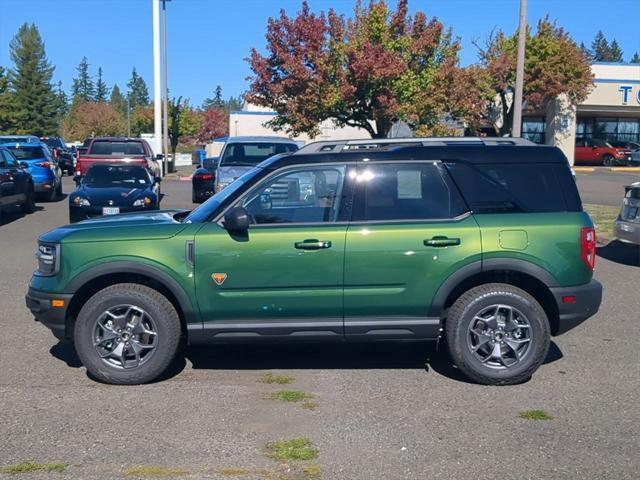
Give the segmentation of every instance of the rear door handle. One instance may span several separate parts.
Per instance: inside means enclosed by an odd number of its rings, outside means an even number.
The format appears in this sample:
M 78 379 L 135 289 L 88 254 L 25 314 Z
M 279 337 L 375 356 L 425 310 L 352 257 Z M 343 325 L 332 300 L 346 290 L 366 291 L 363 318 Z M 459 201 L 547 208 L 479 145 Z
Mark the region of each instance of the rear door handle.
M 301 242 L 295 242 L 294 245 L 296 249 L 309 250 L 314 250 L 330 248 L 332 244 L 331 241 L 322 241 L 314 239 L 308 239 Z
M 423 244 L 426 246 L 435 247 L 440 247 L 453 246 L 460 245 L 461 242 L 459 238 L 449 238 L 445 236 L 435 236 L 430 239 L 423 240 Z

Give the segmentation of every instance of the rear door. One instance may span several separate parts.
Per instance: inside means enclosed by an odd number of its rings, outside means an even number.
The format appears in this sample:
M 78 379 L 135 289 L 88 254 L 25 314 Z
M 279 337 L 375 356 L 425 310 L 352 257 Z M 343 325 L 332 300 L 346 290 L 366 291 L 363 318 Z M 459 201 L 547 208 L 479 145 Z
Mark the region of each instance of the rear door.
M 13 204 L 17 201 L 16 186 L 16 182 L 14 176 L 11 171 L 11 168 L 8 161 L 11 157 L 4 151 L 0 149 L 0 206 L 5 206 Z
M 429 315 L 430 303 L 442 283 L 458 269 L 481 258 L 480 230 L 439 162 L 389 162 L 373 162 L 360 166 L 357 173 L 353 215 L 347 234 L 345 260 L 345 293 L 344 297 L 345 333 L 350 338 L 433 338 L 439 335 L 440 319 Z

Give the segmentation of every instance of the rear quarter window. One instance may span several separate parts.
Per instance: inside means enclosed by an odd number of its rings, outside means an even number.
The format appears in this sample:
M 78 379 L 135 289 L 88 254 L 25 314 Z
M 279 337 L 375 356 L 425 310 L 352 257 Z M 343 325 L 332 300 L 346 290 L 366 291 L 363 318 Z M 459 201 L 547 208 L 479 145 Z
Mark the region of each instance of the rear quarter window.
M 452 177 L 474 213 L 479 214 L 487 213 L 556 212 L 581 210 L 579 196 L 575 198 L 576 186 L 569 173 L 562 172 L 558 165 L 550 164 L 520 164 L 516 163 L 504 164 L 472 164 L 459 162 L 445 164 Z M 560 181 L 559 176 L 569 176 L 570 183 L 564 178 Z

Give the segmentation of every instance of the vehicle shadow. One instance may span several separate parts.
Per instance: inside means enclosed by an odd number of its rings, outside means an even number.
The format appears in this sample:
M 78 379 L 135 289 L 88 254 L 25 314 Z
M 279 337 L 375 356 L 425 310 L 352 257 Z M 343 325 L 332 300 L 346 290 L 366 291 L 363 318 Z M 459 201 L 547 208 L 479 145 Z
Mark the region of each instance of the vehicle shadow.
M 24 217 L 30 215 L 34 214 L 26 214 L 18 208 L 15 209 L 10 211 L 3 211 L 0 217 L 0 226 L 6 225 L 18 220 Z M 36 212 L 40 211 L 45 208 L 41 206 L 36 206 Z
M 431 371 L 453 380 L 465 383 L 474 384 L 455 367 L 442 343 L 437 349 L 435 342 L 392 342 L 348 343 L 315 343 L 293 344 L 282 343 L 258 344 L 233 344 L 185 347 L 168 368 L 153 384 L 174 378 L 184 370 L 188 359 L 194 370 L 263 370 L 276 369 L 280 370 L 333 369 L 355 370 L 390 369 L 423 370 L 426 374 Z M 82 365 L 72 344 L 60 342 L 50 349 L 50 354 L 73 368 L 80 368 Z M 552 341 L 544 364 L 550 364 L 564 357 L 556 343 Z
M 629 266 L 635 266 L 640 267 L 640 246 L 631 244 L 626 244 L 617 240 L 614 240 L 606 245 L 597 247 L 597 255 L 610 261 Z

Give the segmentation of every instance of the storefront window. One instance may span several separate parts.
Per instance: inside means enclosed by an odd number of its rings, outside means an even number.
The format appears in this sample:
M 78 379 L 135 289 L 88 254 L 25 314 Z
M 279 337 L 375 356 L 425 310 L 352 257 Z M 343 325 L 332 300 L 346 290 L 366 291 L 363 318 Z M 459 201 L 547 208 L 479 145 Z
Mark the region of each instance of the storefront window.
M 541 144 L 545 144 L 545 134 L 546 124 L 544 118 L 528 117 L 523 119 L 522 128 L 522 137 L 535 143 Z
M 620 118 L 583 118 L 578 120 L 576 127 L 576 139 L 600 139 L 612 142 L 640 142 L 640 119 Z

